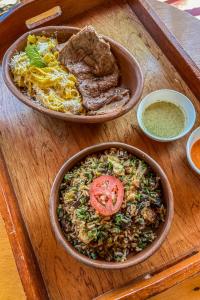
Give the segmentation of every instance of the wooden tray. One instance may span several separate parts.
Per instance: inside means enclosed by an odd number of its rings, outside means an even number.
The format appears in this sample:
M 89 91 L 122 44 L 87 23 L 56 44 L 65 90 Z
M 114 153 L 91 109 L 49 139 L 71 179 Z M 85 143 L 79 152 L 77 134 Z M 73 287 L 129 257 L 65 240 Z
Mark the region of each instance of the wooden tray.
M 0 133 L 1 148 L 0 163 L 0 206 L 23 285 L 28 299 L 91 299 L 95 297 L 99 299 L 121 299 L 129 296 L 133 299 L 144 299 L 169 287 L 200 271 L 200 223 L 199 179 L 188 166 L 185 155 L 185 146 L 187 137 L 174 143 L 158 143 L 150 140 L 141 133 L 136 122 L 135 110 L 116 120 L 102 125 L 84 125 L 70 124 L 50 118 L 32 110 L 15 99 L 6 88 L 1 78 L 0 85 L 1 90 Z M 56 241 L 51 230 L 48 211 L 48 205 L 50 188 L 56 173 L 65 160 L 84 147 L 103 141 L 119 141 L 131 144 L 150 154 L 165 170 L 170 180 L 175 198 L 175 217 L 169 236 L 159 251 L 145 262 L 135 267 L 120 271 L 108 271 L 93 269 L 81 264 L 68 255 Z M 53 10 L 55 19 L 48 14 L 48 24 L 69 24 L 75 26 L 94 25 L 99 32 L 111 37 L 125 46 L 136 57 L 142 68 L 145 79 L 144 95 L 154 90 L 162 88 L 171 88 L 186 94 L 193 102 L 196 108 L 199 122 L 200 105 L 194 95 L 200 94 L 200 71 L 159 19 L 150 6 L 145 0 L 110 1 L 102 0 L 65 0 L 61 1 L 51 0 L 35 0 L 17 8 L 0 25 L 0 50 L 1 56 L 9 44 L 26 30 L 25 17 L 29 18 L 59 5 L 60 9 Z M 40 17 L 28 22 L 30 27 L 42 22 Z

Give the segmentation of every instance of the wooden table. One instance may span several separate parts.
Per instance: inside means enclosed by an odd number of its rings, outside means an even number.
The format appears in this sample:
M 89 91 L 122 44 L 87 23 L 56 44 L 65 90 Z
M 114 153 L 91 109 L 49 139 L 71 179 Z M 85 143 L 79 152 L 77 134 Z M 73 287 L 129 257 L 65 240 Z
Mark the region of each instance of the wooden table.
M 184 12 L 178 11 L 176 8 L 168 6 L 167 4 L 157 2 L 156 0 L 150 0 L 156 11 L 164 22 L 175 35 L 180 42 L 183 47 L 193 59 L 200 68 L 200 51 L 199 53 L 200 45 L 200 41 L 198 37 L 200 30 L 200 22 L 191 16 Z M 0 297 L 2 294 L 5 300 L 12 299 L 16 299 L 20 300 L 24 298 L 16 271 L 11 267 L 10 272 L 5 272 L 4 276 L 0 276 L 0 282 L 1 292 Z M 9 260 L 12 261 L 13 259 L 10 249 L 5 239 L 0 239 L 0 249 L 6 245 L 9 249 L 5 251 L 0 251 L 0 261 L 3 269 L 7 270 L 10 266 L 6 264 Z M 170 300 L 178 298 L 179 293 L 180 292 L 176 293 L 176 288 L 175 291 L 171 293 L 171 297 Z M 15 288 L 12 289 L 6 282 L 10 283 L 14 281 L 16 283 Z M 156 300 L 163 299 L 164 295 L 156 298 Z M 1 282 L 5 282 L 2 287 Z M 1 230 L 3 230 L 1 223 Z M 188 298 L 189 299 L 191 295 L 189 295 Z M 13 280 L 13 275 L 15 277 Z

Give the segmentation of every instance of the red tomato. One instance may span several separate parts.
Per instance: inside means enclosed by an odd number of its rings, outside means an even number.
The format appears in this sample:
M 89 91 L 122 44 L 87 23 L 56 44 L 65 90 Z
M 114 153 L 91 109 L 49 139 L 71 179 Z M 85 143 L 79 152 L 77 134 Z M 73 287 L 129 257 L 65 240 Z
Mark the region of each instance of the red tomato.
M 90 202 L 92 207 L 100 214 L 104 216 L 109 216 L 115 214 L 121 207 L 124 195 L 124 188 L 122 182 L 118 179 L 116 177 L 107 175 L 103 175 L 95 179 L 92 183 L 90 187 Z

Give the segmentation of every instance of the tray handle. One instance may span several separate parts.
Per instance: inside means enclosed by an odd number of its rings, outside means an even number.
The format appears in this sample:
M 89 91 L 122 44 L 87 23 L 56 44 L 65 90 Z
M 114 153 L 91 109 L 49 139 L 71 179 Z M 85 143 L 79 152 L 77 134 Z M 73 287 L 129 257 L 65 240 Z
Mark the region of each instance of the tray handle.
M 101 4 L 105 3 L 109 0 L 77 0 L 79 1 L 73 0 L 27 0 L 26 3 L 22 3 L 17 6 L 11 11 L 7 15 L 0 19 L 0 62 L 7 48 L 19 37 L 26 32 L 31 28 L 37 27 L 44 22 L 48 23 L 44 25 L 60 25 L 68 23 L 68 19 L 69 20 L 78 15 Z M 37 19 L 32 19 L 34 15 Z M 57 6 L 61 7 L 59 10 Z M 51 12 L 53 7 L 53 13 Z M 55 11 L 55 7 L 57 7 Z
M 43 24 L 60 16 L 61 16 L 62 12 L 62 11 L 60 6 L 56 6 L 48 10 L 47 11 L 33 17 L 25 21 L 26 27 L 29 29 L 34 29 L 34 28 L 39 26 Z

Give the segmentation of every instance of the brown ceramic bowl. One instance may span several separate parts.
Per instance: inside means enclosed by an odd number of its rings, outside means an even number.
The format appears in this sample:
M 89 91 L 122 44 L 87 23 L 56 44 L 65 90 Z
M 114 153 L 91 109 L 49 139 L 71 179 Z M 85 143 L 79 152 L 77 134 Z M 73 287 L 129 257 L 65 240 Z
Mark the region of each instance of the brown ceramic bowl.
M 103 122 L 114 119 L 126 113 L 133 108 L 140 98 L 143 88 L 143 76 L 140 68 L 137 62 L 133 56 L 121 45 L 111 39 L 107 37 L 103 37 L 110 43 L 112 51 L 115 57 L 120 68 L 121 73 L 120 86 L 127 87 L 130 91 L 131 97 L 127 104 L 120 109 L 114 112 L 102 115 L 97 116 L 93 116 L 73 115 L 54 111 L 41 106 L 20 91 L 13 81 L 13 77 L 10 70 L 9 64 L 12 57 L 16 52 L 24 50 L 26 44 L 27 36 L 30 34 L 35 34 L 37 35 L 44 34 L 47 36 L 54 34 L 58 39 L 59 43 L 63 43 L 69 39 L 71 35 L 77 33 L 80 29 L 72 27 L 62 26 L 50 26 L 36 29 L 28 32 L 21 36 L 7 51 L 4 57 L 3 62 L 3 78 L 7 86 L 10 90 L 20 101 L 36 110 L 46 114 L 50 116 L 65 120 L 66 121 L 82 123 L 98 123 Z
M 110 142 L 92 146 L 81 151 L 76 154 L 72 157 L 66 161 L 59 171 L 55 179 L 51 190 L 50 199 L 50 218 L 53 230 L 57 239 L 62 245 L 68 253 L 81 262 L 93 267 L 108 269 L 120 269 L 128 267 L 133 266 L 145 260 L 157 251 L 165 239 L 169 231 L 172 222 L 174 209 L 173 202 L 173 196 L 171 188 L 168 180 L 164 172 L 158 164 L 149 156 L 142 151 L 136 148 L 126 144 L 117 142 Z M 57 211 L 59 188 L 62 181 L 65 173 L 75 166 L 78 162 L 82 160 L 87 156 L 100 151 L 111 148 L 111 147 L 122 148 L 142 159 L 149 164 L 155 173 L 161 178 L 161 182 L 163 191 L 165 205 L 167 210 L 165 222 L 159 226 L 157 233 L 157 237 L 153 243 L 152 243 L 144 250 L 135 255 L 130 254 L 125 262 L 107 262 L 103 260 L 93 260 L 86 256 L 79 253 L 65 238 L 59 224 L 56 211 Z

